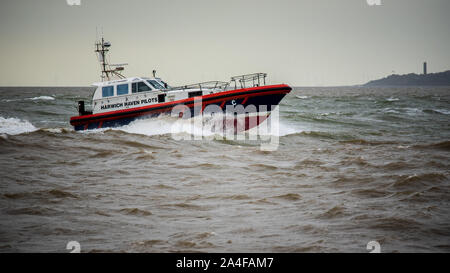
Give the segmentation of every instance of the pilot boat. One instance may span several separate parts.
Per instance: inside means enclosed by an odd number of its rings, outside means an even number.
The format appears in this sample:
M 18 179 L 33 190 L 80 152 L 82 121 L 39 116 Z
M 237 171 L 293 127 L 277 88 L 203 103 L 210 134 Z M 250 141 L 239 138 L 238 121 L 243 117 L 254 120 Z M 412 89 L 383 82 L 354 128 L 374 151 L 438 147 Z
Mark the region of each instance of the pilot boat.
M 179 118 L 191 118 L 199 115 L 212 114 L 221 112 L 226 117 L 232 117 L 231 125 L 245 131 L 257 126 L 265 120 L 285 96 L 291 91 L 291 87 L 286 84 L 266 85 L 267 73 L 257 73 L 235 76 L 228 82 L 216 81 L 205 82 L 173 87 L 155 75 L 157 71 L 153 70 L 153 77 L 126 77 L 122 75 L 125 64 L 108 64 L 107 55 L 111 47 L 111 43 L 106 42 L 103 38 L 95 43 L 95 50 L 102 68 L 101 81 L 93 84 L 96 88 L 93 94 L 90 111 L 88 110 L 84 101 L 78 101 L 78 115 L 70 118 L 70 123 L 76 131 L 87 130 L 110 127 L 116 127 L 126 125 L 137 119 L 146 118 L 153 118 L 163 115 L 174 115 Z M 222 124 L 230 124 L 229 119 Z M 241 126 L 236 126 L 240 122 Z

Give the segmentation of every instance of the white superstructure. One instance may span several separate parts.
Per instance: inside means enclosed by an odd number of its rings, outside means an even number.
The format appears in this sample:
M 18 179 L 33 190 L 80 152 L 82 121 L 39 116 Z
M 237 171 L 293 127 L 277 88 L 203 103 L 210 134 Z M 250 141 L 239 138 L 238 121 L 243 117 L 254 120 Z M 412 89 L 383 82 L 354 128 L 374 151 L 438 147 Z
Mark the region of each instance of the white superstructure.
M 92 101 L 92 106 L 93 114 L 126 109 L 179 100 L 210 94 L 224 90 L 224 84 L 220 82 L 210 82 L 172 88 L 165 82 L 159 78 L 134 77 L 95 83 L 93 85 L 97 87 L 94 93 Z

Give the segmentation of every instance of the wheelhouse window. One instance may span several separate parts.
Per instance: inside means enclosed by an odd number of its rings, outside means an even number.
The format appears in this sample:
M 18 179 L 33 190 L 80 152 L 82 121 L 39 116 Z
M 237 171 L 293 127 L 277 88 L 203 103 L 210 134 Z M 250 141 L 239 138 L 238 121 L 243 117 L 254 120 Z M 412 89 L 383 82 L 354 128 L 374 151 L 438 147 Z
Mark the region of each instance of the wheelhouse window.
M 150 87 L 143 82 L 141 81 L 142 82 L 138 82 L 132 83 L 132 93 L 141 92 L 143 92 L 153 90 Z
M 161 81 L 163 84 L 165 88 L 170 88 L 170 86 L 165 82 L 161 80 Z
M 106 87 L 102 87 L 102 96 L 105 97 L 109 97 L 114 96 L 114 90 L 113 86 L 104 86 Z
M 164 88 L 161 84 L 156 81 L 152 80 L 147 80 L 147 81 L 150 85 L 156 89 L 164 89 Z
M 127 84 L 120 84 L 122 85 L 117 85 L 117 95 L 124 95 L 129 93 L 129 85 Z
M 143 92 L 152 90 L 151 89 L 151 88 L 143 82 L 138 82 L 138 92 Z

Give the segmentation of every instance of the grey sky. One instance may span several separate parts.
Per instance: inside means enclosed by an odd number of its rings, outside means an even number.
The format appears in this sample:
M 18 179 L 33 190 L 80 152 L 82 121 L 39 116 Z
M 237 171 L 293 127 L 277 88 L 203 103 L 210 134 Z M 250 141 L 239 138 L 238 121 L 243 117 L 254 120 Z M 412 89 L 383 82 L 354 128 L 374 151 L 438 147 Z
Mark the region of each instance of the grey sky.
M 282 82 L 297 86 L 360 84 L 393 73 L 421 72 L 423 61 L 427 60 L 429 72 L 436 72 L 450 69 L 450 0 L 381 0 L 382 6 L 369 6 L 365 0 L 256 0 L 177 0 L 81 0 L 81 6 L 68 6 L 65 0 L 0 0 L 0 85 L 6 86 L 29 85 L 87 85 L 99 80 L 99 66 L 93 51 L 97 28 L 103 27 L 104 37 L 112 43 L 111 61 L 117 63 L 129 62 L 125 76 L 150 76 L 152 69 L 157 69 L 159 75 L 174 85 L 210 80 L 225 80 L 234 75 L 256 72 L 268 72 L 271 83 Z

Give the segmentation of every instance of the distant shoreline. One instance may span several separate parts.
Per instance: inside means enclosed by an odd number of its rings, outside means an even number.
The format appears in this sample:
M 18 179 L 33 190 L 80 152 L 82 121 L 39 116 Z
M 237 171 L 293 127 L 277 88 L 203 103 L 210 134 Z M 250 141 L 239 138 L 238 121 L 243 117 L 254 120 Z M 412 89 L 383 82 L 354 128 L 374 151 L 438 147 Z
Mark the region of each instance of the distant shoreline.
M 443 72 L 426 74 L 417 74 L 413 73 L 402 75 L 393 74 L 384 78 L 370 81 L 362 86 L 367 87 L 384 87 L 417 86 L 428 86 L 432 87 L 441 86 L 450 86 L 450 70 L 448 70 Z

